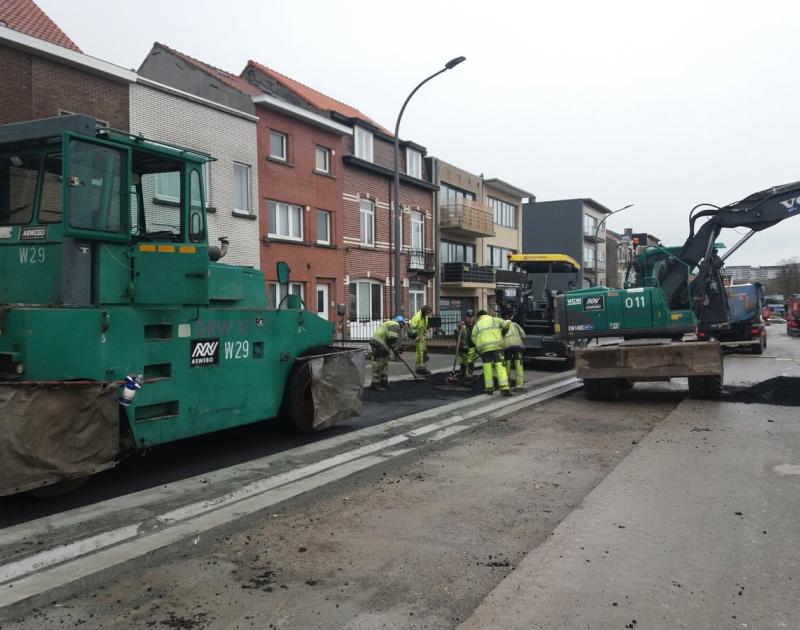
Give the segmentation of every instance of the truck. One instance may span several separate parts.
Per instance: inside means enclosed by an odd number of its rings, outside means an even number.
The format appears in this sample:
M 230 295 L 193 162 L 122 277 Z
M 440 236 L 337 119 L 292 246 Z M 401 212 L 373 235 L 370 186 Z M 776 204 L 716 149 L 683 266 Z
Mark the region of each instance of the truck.
M 314 431 L 361 412 L 363 352 L 332 347 L 333 325 L 303 308 L 302 299 L 287 292 L 290 270 L 284 262 L 276 265 L 283 298 L 278 309 L 268 309 L 264 277 L 259 269 L 221 263 L 230 243 L 222 237 L 217 245 L 209 245 L 202 172 L 211 155 L 99 126 L 92 117 L 73 115 L 0 126 L 0 495 L 65 487 L 111 466 L 132 451 L 284 415 L 303 431 Z
M 764 306 L 764 295 L 763 286 L 758 282 L 732 285 L 725 288 L 730 308 L 730 327 L 726 330 L 719 331 L 717 337 L 723 348 L 733 349 L 744 348 L 755 354 L 762 355 L 767 346 L 767 335 L 766 328 L 762 315 L 762 310 Z
M 787 335 L 790 336 L 800 335 L 800 295 L 794 295 L 788 299 L 785 305 L 786 331 Z
M 573 287 L 577 284 L 581 267 L 579 263 L 566 254 L 520 253 L 507 255 L 509 262 L 516 269 L 526 274 L 526 279 L 516 288 L 497 289 L 495 298 L 498 309 L 503 316 L 508 315 L 525 330 L 525 349 L 524 356 L 525 360 L 549 361 L 561 363 L 564 367 L 571 368 L 574 364 L 574 355 L 572 345 L 561 336 L 555 333 L 555 297 L 566 288 Z M 561 282 L 553 282 L 556 278 Z
M 567 341 L 583 341 L 586 345 L 576 350 L 576 375 L 583 379 L 586 395 L 593 400 L 612 400 L 639 381 L 656 381 L 682 377 L 688 378 L 690 396 L 697 398 L 719 398 L 723 392 L 723 363 L 718 336 L 731 329 L 731 314 L 721 272 L 725 260 L 755 234 L 800 213 L 800 181 L 762 190 L 726 206 L 703 204 L 694 207 L 689 215 L 689 235 L 682 247 L 670 249 L 652 245 L 636 256 L 627 274 L 623 288 L 594 287 L 568 292 L 556 298 L 556 330 Z M 748 232 L 721 257 L 715 241 L 723 228 L 748 228 Z

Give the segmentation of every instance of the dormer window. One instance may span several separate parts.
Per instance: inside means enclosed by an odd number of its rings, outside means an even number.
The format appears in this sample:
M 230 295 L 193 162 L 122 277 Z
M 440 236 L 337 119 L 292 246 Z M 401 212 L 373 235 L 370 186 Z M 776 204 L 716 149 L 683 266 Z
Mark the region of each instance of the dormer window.
M 373 134 L 369 131 L 356 125 L 354 132 L 354 140 L 355 156 L 366 161 L 373 162 Z
M 419 179 L 422 179 L 422 154 L 418 151 L 407 147 L 406 152 L 406 173 L 412 177 Z

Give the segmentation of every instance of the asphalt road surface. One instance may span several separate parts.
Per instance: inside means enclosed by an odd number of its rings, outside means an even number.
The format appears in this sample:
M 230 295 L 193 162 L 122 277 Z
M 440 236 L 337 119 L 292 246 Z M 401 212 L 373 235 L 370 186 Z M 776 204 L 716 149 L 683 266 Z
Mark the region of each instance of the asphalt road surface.
M 368 423 L 374 423 L 355 443 L 330 450 L 334 460 L 354 468 L 262 503 L 262 509 L 245 509 L 259 494 L 231 505 L 237 517 L 119 564 L 40 601 L 33 609 L 11 615 L 0 607 L 0 628 L 107 627 L 148 628 L 437 628 L 536 627 L 551 628 L 800 627 L 797 586 L 791 580 L 800 568 L 800 542 L 795 525 L 800 460 L 792 459 L 800 426 L 792 396 L 800 387 L 800 341 L 771 326 L 768 351 L 763 355 L 726 354 L 727 402 L 687 401 L 686 383 L 640 384 L 614 403 L 589 403 L 580 389 L 532 407 L 523 398 L 512 414 L 468 412 L 457 404 L 469 391 L 440 399 L 441 391 L 430 385 L 436 404 L 455 402 L 409 430 L 387 419 L 405 399 L 404 384 Z M 25 539 L 24 524 L 4 530 L 28 545 L 46 544 L 57 535 L 80 537 L 55 517 L 31 522 L 39 536 Z M 152 517 L 132 504 L 121 516 L 136 520 L 139 533 L 178 516 Z M 30 582 L 48 573 L 8 557 L 0 568 L 0 589 L 4 572 L 32 570 Z M 181 479 L 191 475 L 168 456 L 161 463 Z M 196 520 L 213 519 L 215 505 L 202 507 Z M 322 465 L 293 456 L 286 465 Z M 190 465 L 203 471 L 201 454 Z M 22 513 L 28 503 L 11 504 Z M 121 509 L 124 497 L 108 508 Z M 332 444 L 347 436 L 326 437 Z M 536 582 L 543 570 L 549 579 Z

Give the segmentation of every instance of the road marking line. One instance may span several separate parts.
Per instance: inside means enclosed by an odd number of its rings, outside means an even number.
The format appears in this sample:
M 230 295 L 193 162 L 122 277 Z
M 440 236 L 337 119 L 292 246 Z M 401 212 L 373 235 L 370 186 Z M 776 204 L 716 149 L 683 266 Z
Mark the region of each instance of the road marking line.
M 0 579 L 0 583 L 16 577 L 25 576 L 9 585 L 14 587 L 0 589 L 0 609 L 112 567 L 261 510 L 382 463 L 389 459 L 417 450 L 432 442 L 441 440 L 480 423 L 456 424 L 468 417 L 486 416 L 490 412 L 486 408 L 468 413 L 464 417 L 450 418 L 424 428 L 437 426 L 426 433 L 436 431 L 433 436 L 415 448 L 404 448 L 373 455 L 374 444 L 328 459 L 339 463 L 248 496 L 210 505 L 208 501 L 194 504 L 194 511 L 184 512 L 181 520 L 163 520 L 169 513 L 161 516 L 162 522 L 171 523 L 162 529 L 130 540 L 133 536 L 142 531 L 138 523 L 38 554 L 11 564 L 0 566 L 0 576 L 12 576 Z M 577 378 L 517 398 L 498 402 L 490 407 L 504 408 L 501 416 L 513 412 L 517 407 L 530 406 L 532 399 L 539 403 L 581 386 Z M 384 449 L 408 442 L 408 434 L 381 441 Z M 324 462 L 304 467 L 308 471 Z M 357 457 L 346 457 L 357 451 L 361 454 Z M 450 423 L 450 427 L 440 428 L 444 423 Z M 70 552 L 75 554 L 72 558 L 66 557 Z

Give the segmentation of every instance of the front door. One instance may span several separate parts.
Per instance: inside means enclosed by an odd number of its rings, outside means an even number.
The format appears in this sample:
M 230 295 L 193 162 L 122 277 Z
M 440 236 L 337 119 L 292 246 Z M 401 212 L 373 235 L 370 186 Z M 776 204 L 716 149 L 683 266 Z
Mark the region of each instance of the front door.
M 329 313 L 329 306 L 330 302 L 329 297 L 329 285 L 325 284 L 317 284 L 317 312 L 319 316 L 326 320 L 330 320 Z

